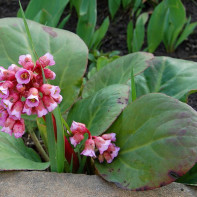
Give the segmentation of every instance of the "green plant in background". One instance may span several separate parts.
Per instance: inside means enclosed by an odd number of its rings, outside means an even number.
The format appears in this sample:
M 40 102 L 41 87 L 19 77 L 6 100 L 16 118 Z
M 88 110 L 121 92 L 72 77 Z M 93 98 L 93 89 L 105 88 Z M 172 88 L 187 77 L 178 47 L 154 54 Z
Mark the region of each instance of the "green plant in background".
M 168 52 L 172 52 L 191 34 L 197 25 L 197 22 L 193 23 L 190 23 L 191 18 L 187 19 L 186 18 L 186 14 L 185 9 L 181 1 L 182 0 L 171 1 L 173 0 L 164 0 L 155 8 L 148 24 L 147 39 L 148 37 L 148 48 L 149 52 L 154 52 L 161 42 L 163 42 L 167 51 Z
M 127 27 L 127 45 L 129 53 L 136 52 L 141 50 L 144 43 L 145 33 L 145 25 L 148 19 L 148 13 L 143 13 L 137 18 L 136 22 L 135 27 L 132 21 L 130 21 Z
M 119 58 L 119 53 L 121 52 L 117 51 L 113 51 L 108 53 L 104 53 L 97 51 L 99 50 L 94 50 L 93 53 L 89 53 L 88 60 L 89 58 L 90 63 L 89 67 L 89 71 L 87 77 L 89 79 L 97 72 L 109 63 L 113 61 L 118 58 Z
M 41 0 L 43 1 L 37 0 L 31 0 L 28 5 L 25 12 L 25 17 L 28 19 L 44 24 L 48 26 L 55 27 L 63 28 L 63 27 L 68 20 L 70 16 L 71 15 L 66 16 L 61 22 L 60 24 L 59 25 L 60 20 L 60 19 L 65 8 L 68 5 L 69 1 L 70 0 Z M 18 16 L 18 17 L 22 17 L 20 10 L 19 9 Z
M 114 17 L 121 5 L 121 3 L 124 9 L 125 9 L 129 7 L 132 7 L 132 14 L 134 14 L 140 7 L 141 5 L 142 7 L 143 2 L 142 4 L 142 0 L 108 0 L 108 5 L 110 14 L 113 20 Z
M 81 0 L 80 5 L 78 17 L 78 22 L 77 26 L 76 33 L 81 37 L 88 47 L 88 48 L 93 50 L 99 48 L 100 45 L 102 40 L 104 37 L 108 29 L 109 25 L 109 18 L 107 17 L 103 22 L 100 27 L 95 31 L 96 24 L 97 18 L 97 1 L 95 0 Z

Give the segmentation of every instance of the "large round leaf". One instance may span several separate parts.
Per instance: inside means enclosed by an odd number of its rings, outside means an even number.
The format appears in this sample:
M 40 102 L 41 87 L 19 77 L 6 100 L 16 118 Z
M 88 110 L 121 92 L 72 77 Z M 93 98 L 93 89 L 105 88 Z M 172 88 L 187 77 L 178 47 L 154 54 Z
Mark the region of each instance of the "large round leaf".
M 115 60 L 104 67 L 88 81 L 84 88 L 83 94 L 83 98 L 87 97 L 93 94 L 99 90 L 107 86 L 114 84 L 126 84 L 129 79 L 130 79 L 131 75 L 131 68 L 133 68 L 134 74 L 135 75 L 139 74 L 140 73 L 146 69 L 149 65 L 149 61 L 153 58 L 153 55 L 149 53 L 139 52 L 138 52 L 121 57 Z
M 152 62 L 150 67 L 145 70 L 143 74 L 136 76 L 136 83 L 137 95 L 138 97 L 145 94 L 152 92 L 159 92 L 164 93 L 175 98 L 185 101 L 186 95 L 190 90 L 195 89 L 196 89 L 197 85 L 197 63 L 195 62 L 182 60 L 168 57 L 155 57 Z
M 0 170 L 44 170 L 49 167 L 49 162 L 43 163 L 41 161 L 39 157 L 34 151 L 34 150 L 25 146 L 23 140 L 19 138 L 20 139 L 16 139 L 13 135 L 12 137 L 5 133 L 1 132 L 0 133 Z
M 92 135 L 99 135 L 108 129 L 114 121 L 126 106 L 128 102 L 129 94 L 129 88 L 127 85 L 115 84 L 117 85 L 112 85 L 102 89 L 93 95 L 85 99 L 83 99 L 79 101 L 75 104 L 71 110 L 68 115 L 68 122 L 70 126 L 73 120 L 79 122 L 86 124 L 87 127 L 90 131 Z
M 187 172 L 195 163 L 197 159 L 197 113 L 189 106 L 175 99 L 162 94 L 154 93 L 144 96 L 129 105 L 125 109 L 108 131 L 109 132 L 115 132 L 117 135 L 117 146 L 121 147 L 118 157 L 110 164 L 102 164 L 96 163 L 96 167 L 101 176 L 107 180 L 114 182 L 119 186 L 123 188 L 135 190 L 144 190 L 151 189 L 165 185 L 173 181 Z
M 86 46 L 82 40 L 76 35 L 70 32 L 41 25 L 32 21 L 28 21 L 28 23 L 37 54 L 41 56 L 48 52 L 49 52 L 53 55 L 56 62 L 55 66 L 50 67 L 56 74 L 56 79 L 53 81 L 51 81 L 52 84 L 60 86 L 63 99 L 61 106 L 62 110 L 65 110 L 70 107 L 77 97 L 82 83 L 82 77 L 86 69 L 87 57 L 88 50 Z M 33 57 L 33 52 L 27 36 L 23 22 L 23 20 L 18 18 L 6 18 L 4 19 L 0 19 L 0 65 L 6 67 L 6 68 L 13 63 L 17 64 L 20 55 L 30 53 Z

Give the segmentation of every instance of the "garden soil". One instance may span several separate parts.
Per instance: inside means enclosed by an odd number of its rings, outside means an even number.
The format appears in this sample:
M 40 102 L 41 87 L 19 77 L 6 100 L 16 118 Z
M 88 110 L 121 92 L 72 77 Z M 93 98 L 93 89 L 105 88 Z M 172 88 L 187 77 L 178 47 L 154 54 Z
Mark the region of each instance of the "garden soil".
M 115 50 L 119 50 L 121 55 L 124 55 L 128 53 L 126 39 L 127 38 L 126 33 L 127 25 L 130 19 L 131 10 L 127 9 L 127 10 L 120 9 L 117 13 L 113 20 L 110 20 L 110 26 L 108 31 L 102 43 L 101 48 L 102 52 L 109 52 Z M 171 53 L 166 53 L 165 49 L 162 43 L 155 52 L 154 55 L 159 56 L 168 56 L 176 58 L 184 59 L 186 60 L 197 61 L 197 28 L 193 34 L 189 36 L 189 38 L 180 45 L 175 52 Z M 0 0 L 0 18 L 9 17 L 16 17 L 19 7 L 18 0 Z M 98 6 L 97 11 L 98 15 L 97 20 L 97 28 L 101 25 L 103 21 L 109 14 L 108 9 L 108 5 L 107 0 L 98 0 Z M 184 4 L 186 9 L 187 17 L 191 16 L 191 22 L 197 21 L 197 0 L 182 0 L 183 4 Z M 73 9 L 70 19 L 66 25 L 65 25 L 64 29 L 71 31 L 75 33 L 77 22 L 77 14 Z M 188 100 L 188 104 L 197 110 L 197 93 L 191 94 Z M 152 12 L 151 6 L 147 2 L 145 8 L 144 6 L 143 11 Z M 27 7 L 29 0 L 21 0 L 21 3 L 24 9 Z M 69 8 L 66 8 L 62 17 L 62 18 L 66 16 L 70 12 Z

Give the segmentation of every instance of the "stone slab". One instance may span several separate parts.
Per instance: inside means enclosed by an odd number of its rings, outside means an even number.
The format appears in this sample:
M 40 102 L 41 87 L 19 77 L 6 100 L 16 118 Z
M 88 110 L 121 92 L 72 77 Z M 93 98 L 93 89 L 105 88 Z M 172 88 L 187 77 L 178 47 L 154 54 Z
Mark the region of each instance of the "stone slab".
M 46 172 L 31 171 L 21 171 L 17 172 L 15 171 L 13 172 L 0 172 L 0 197 L 197 197 L 197 192 L 194 187 L 194 189 L 178 183 L 173 183 L 164 187 L 149 191 L 140 192 L 129 191 L 118 188 L 113 184 L 107 182 L 101 178 L 95 175 L 91 176 L 75 174 L 62 174 Z

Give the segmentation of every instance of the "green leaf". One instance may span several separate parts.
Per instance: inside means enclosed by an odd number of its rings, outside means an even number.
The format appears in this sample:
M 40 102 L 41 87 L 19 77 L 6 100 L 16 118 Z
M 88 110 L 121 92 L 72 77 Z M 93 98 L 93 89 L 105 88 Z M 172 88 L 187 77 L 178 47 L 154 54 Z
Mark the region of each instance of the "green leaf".
M 176 1 L 166 0 L 164 5 L 166 8 L 166 15 L 164 25 L 164 36 L 163 41 L 166 48 L 168 52 L 172 52 L 174 51 L 175 43 L 186 21 L 186 16 L 185 9 L 181 1 L 179 0 Z
M 109 11 L 112 18 L 113 19 L 119 8 L 121 3 L 121 0 L 108 0 Z
M 127 84 L 127 82 L 130 78 L 131 69 L 133 66 L 134 75 L 136 75 L 140 73 L 144 70 L 149 66 L 149 62 L 153 57 L 153 55 L 149 53 L 139 52 L 141 53 L 135 53 L 124 56 L 119 58 L 108 64 L 92 77 L 91 78 L 86 84 L 84 88 L 83 95 L 82 93 L 83 98 L 87 97 L 93 94 L 99 90 L 107 86 L 114 84 Z
M 127 106 L 127 107 L 107 132 L 115 132 L 117 140 L 116 144 L 120 149 L 118 157 L 110 164 L 105 163 L 103 164 L 96 162 L 96 168 L 101 176 L 108 181 L 114 182 L 116 185 L 126 189 L 136 190 L 138 191 L 152 189 L 168 184 L 184 174 L 195 164 L 197 156 L 197 146 L 196 142 L 197 136 L 197 112 L 195 111 L 189 106 L 175 99 L 162 94 L 155 93 L 146 95 Z
M 172 58 L 168 57 L 155 57 L 152 62 L 148 62 L 152 65 L 147 69 L 144 72 L 140 77 L 137 76 L 136 84 L 137 96 L 138 97 L 145 94 L 149 92 L 160 92 L 181 100 L 184 101 L 186 100 L 186 96 L 189 91 L 193 89 L 196 89 L 197 85 L 197 79 L 196 75 L 197 71 L 197 63 L 195 62 L 177 59 Z M 138 79 L 141 78 L 140 80 Z
M 37 15 L 38 18 L 38 14 L 45 10 L 45 13 L 47 13 L 47 17 L 44 18 L 46 19 L 41 21 L 43 22 L 41 23 L 46 24 L 49 26 L 56 27 L 65 8 L 69 1 L 69 0 L 31 0 L 28 5 L 27 10 L 26 8 L 25 15 L 27 19 L 29 19 L 33 20 Z M 44 19 L 43 17 L 42 19 Z
M 132 2 L 132 0 L 122 0 L 122 4 L 124 9 L 128 7 Z
M 131 95 L 132 101 L 133 103 L 136 99 L 136 88 L 135 81 L 135 77 L 133 73 L 133 68 L 131 68 Z
M 80 8 L 81 2 L 81 0 L 70 0 L 71 7 L 74 6 L 79 17 Z
M 65 152 L 64 135 L 64 130 L 63 125 L 62 118 L 59 107 L 55 107 L 57 108 L 53 111 L 54 118 L 55 117 L 57 132 L 57 166 L 58 172 L 62 173 L 63 171 L 64 173 L 64 166 L 65 156 Z
M 197 22 L 191 23 L 190 25 L 190 20 L 188 20 L 188 22 L 185 27 L 183 31 L 177 41 L 175 46 L 175 50 L 184 40 L 186 40 L 189 35 L 193 32 L 197 25 Z
M 119 115 L 126 106 L 128 102 L 129 92 L 129 87 L 126 85 L 122 85 L 116 84 L 102 89 L 93 95 L 85 99 L 83 99 L 77 102 L 70 111 L 68 115 L 68 124 L 71 125 L 72 121 L 80 122 L 85 124 L 86 126 L 90 131 L 92 135 L 98 135 L 102 134 L 105 130 L 109 128 L 110 126 Z
M 44 170 L 49 167 L 49 162 L 43 163 L 41 162 L 40 158 L 34 150 L 25 146 L 23 140 L 19 138 L 20 139 L 17 139 L 13 136 L 9 136 L 8 134 L 1 132 L 0 133 L 0 170 Z
M 67 31 L 53 28 L 41 25 L 32 21 L 28 21 L 29 28 L 36 51 L 39 56 L 41 56 L 48 52 L 52 54 L 56 62 L 56 66 L 52 66 L 49 68 L 56 73 L 56 79 L 50 82 L 51 84 L 60 86 L 61 90 L 61 95 L 63 96 L 63 100 L 60 106 L 62 111 L 64 111 L 70 107 L 74 102 L 78 96 L 82 83 L 82 79 L 86 69 L 88 50 L 83 41 L 79 37 L 72 33 Z M 31 45 L 28 41 L 28 37 L 27 37 L 23 22 L 21 19 L 15 18 L 8 18 L 6 19 L 0 19 L 0 52 L 0 59 L 1 65 L 6 68 L 12 64 L 18 64 L 18 59 L 20 55 L 25 54 L 31 54 L 33 57 L 33 51 Z
M 169 52 L 174 50 L 174 45 L 176 40 L 186 21 L 186 16 L 185 9 L 183 5 L 180 0 L 173 1 L 171 0 L 164 0 L 156 7 L 150 19 L 150 21 L 148 25 L 148 44 L 149 52 L 154 52 L 154 51 L 158 46 L 163 39 L 166 48 Z
M 70 18 L 71 14 L 68 14 L 61 22 L 58 26 L 58 28 L 63 29 L 65 25 L 68 21 Z
M 46 25 L 47 25 L 48 21 L 51 19 L 51 15 L 44 9 L 42 9 L 42 11 L 41 9 L 33 19 L 33 21 Z
M 109 25 L 109 17 L 106 17 L 102 24 L 101 24 L 100 28 L 95 31 L 93 35 L 92 39 L 89 46 L 90 46 L 89 48 L 93 49 L 93 50 L 99 47 L 100 44 L 107 32 Z
M 150 52 L 154 52 L 155 50 L 161 42 L 163 37 L 164 19 L 166 14 L 165 1 L 162 1 L 154 10 L 151 16 L 150 20 L 148 24 L 147 33 L 148 47 L 148 51 Z
M 132 51 L 132 47 L 133 33 L 133 23 L 131 20 L 128 24 L 127 29 L 127 45 L 129 53 L 133 52 Z
M 47 133 L 46 128 L 46 124 L 43 118 L 42 117 L 40 118 L 35 119 L 37 120 L 37 125 L 42 139 L 46 148 L 48 148 Z
M 97 61 L 97 65 L 96 63 L 97 69 L 98 71 L 105 66 L 110 62 L 110 58 L 109 60 L 106 56 L 102 56 L 98 58 Z
M 138 18 L 136 22 L 136 28 L 134 29 L 133 36 L 133 42 L 132 46 L 133 48 L 133 52 L 135 52 L 140 51 L 144 42 L 145 32 L 145 25 L 148 19 L 148 13 L 145 13 L 141 14 Z
M 59 168 L 58 169 L 59 163 L 57 163 L 57 147 L 55 139 L 55 133 L 53 123 L 54 125 L 54 123 L 52 119 L 52 113 L 50 112 L 45 116 L 46 120 L 46 124 L 47 138 L 48 149 L 50 162 L 50 166 L 51 172 L 58 172 Z
M 91 41 L 94 31 L 96 25 L 97 15 L 96 4 L 97 6 L 96 0 L 83 0 L 81 1 L 80 10 L 80 15 L 78 20 L 77 29 L 76 28 L 77 35 L 79 35 L 84 41 L 87 45 L 88 46 L 90 45 L 90 41 Z

